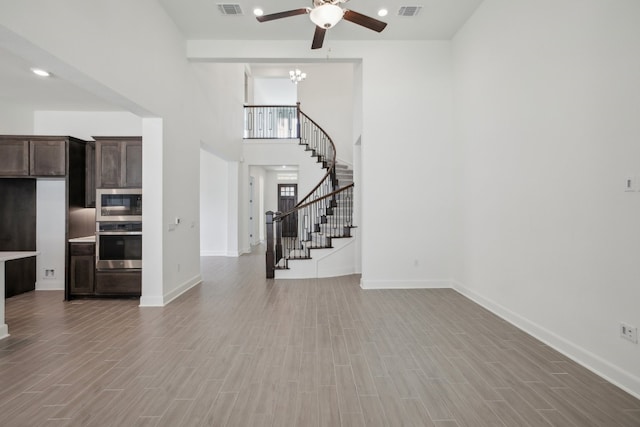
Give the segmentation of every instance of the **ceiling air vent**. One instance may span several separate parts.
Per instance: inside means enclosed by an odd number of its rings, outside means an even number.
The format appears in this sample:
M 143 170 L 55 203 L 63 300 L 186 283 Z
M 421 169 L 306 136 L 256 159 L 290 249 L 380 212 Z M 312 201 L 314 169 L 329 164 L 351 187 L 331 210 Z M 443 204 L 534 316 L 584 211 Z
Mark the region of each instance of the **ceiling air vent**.
M 219 10 L 221 14 L 226 15 L 243 15 L 242 9 L 241 8 L 239 4 L 217 4 Z
M 401 6 L 398 12 L 398 16 L 411 17 L 418 15 L 420 11 L 422 8 L 422 6 Z

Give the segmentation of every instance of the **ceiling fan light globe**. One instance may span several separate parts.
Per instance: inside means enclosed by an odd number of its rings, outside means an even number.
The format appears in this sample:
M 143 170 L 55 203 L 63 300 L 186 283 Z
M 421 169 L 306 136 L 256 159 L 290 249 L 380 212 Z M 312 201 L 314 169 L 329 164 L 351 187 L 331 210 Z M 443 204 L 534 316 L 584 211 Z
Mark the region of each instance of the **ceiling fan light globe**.
M 310 14 L 310 18 L 313 23 L 319 27 L 328 29 L 332 27 L 339 22 L 342 18 L 344 14 L 344 10 L 338 6 L 332 4 L 326 3 L 311 10 Z

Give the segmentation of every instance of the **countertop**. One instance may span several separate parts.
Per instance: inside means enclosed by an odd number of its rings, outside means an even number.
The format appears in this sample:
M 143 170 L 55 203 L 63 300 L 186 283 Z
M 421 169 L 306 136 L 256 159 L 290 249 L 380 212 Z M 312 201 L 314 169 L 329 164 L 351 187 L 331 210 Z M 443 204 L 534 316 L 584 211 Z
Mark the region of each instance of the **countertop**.
M 88 236 L 82 237 L 69 239 L 68 242 L 71 243 L 95 243 L 96 239 L 95 240 L 95 235 L 90 235 L 92 236 Z
M 17 259 L 26 258 L 38 255 L 40 253 L 36 251 L 0 251 L 0 262 Z

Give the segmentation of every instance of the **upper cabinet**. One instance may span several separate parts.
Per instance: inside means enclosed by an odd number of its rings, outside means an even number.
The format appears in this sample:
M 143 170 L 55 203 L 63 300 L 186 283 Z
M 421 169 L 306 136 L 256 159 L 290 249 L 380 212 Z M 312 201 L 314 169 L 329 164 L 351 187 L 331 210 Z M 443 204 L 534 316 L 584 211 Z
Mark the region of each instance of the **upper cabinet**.
M 34 176 L 53 176 L 64 177 L 66 174 L 66 139 L 34 140 L 29 141 L 30 146 L 30 162 L 29 175 Z
M 85 207 L 95 207 L 96 199 L 96 187 L 95 176 L 96 178 L 95 170 L 96 166 L 95 143 L 89 141 L 85 146 Z
M 66 138 L 59 138 L 0 136 L 0 176 L 9 177 L 64 177 L 66 173 Z
M 9 137 L 0 137 L 0 176 L 29 176 L 29 140 Z
M 94 137 L 96 144 L 96 188 L 142 188 L 142 137 Z

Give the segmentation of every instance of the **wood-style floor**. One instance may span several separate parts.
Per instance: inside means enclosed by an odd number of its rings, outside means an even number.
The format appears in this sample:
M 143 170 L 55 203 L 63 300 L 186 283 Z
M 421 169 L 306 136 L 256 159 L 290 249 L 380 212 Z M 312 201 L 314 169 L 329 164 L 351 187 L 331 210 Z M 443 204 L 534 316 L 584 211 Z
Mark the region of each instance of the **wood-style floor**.
M 64 303 L 60 292 L 32 292 L 7 300 L 6 316 L 11 336 L 0 342 L 0 426 L 19 426 L 439 426 L 640 426 L 640 401 L 593 374 L 451 290 L 361 291 L 358 276 L 317 280 L 267 281 L 264 277 L 264 254 L 260 252 L 238 258 L 203 258 L 203 283 L 166 307 L 140 309 L 133 300 L 82 300 Z

